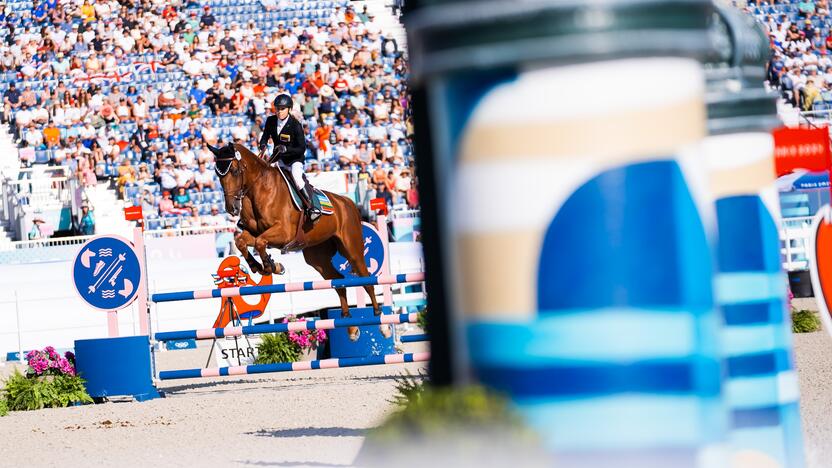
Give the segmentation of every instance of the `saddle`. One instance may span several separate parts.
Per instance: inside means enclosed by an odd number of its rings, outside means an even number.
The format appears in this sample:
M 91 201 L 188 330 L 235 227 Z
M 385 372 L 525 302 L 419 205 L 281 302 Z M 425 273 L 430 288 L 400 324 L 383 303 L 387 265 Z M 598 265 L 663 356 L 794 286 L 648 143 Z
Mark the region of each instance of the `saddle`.
M 295 238 L 282 248 L 282 253 L 301 250 L 306 246 L 305 235 L 303 228 L 307 220 L 307 214 L 300 196 L 298 188 L 295 185 L 293 177 L 290 176 L 290 169 L 279 161 L 272 166 L 277 168 L 288 188 L 293 205 L 300 213 Z M 321 216 L 326 215 L 331 215 L 335 212 L 331 201 L 327 194 L 320 190 L 313 187 L 312 189 L 314 196 L 311 201 L 320 214 L 316 214 L 308 219 L 314 225 Z M 304 173 L 303 178 L 305 183 L 312 187 Z
M 299 211 L 303 212 L 303 203 L 300 197 L 298 189 L 295 185 L 294 180 L 291 174 L 290 168 L 285 165 L 281 162 L 272 166 L 278 168 L 281 175 L 289 190 L 293 205 Z M 315 195 L 312 199 L 313 206 L 321 212 L 321 215 L 332 215 L 334 212 L 334 208 L 328 195 L 320 189 L 313 187 L 313 192 Z M 305 173 L 303 176 L 305 183 L 311 185 Z M 318 218 L 317 216 L 312 220 L 313 224 Z

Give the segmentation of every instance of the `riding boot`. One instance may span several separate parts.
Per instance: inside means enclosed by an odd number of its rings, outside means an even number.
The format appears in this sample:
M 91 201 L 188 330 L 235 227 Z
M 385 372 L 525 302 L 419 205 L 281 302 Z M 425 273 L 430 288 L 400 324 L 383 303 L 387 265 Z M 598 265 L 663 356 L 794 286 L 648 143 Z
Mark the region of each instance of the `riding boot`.
M 313 201 L 315 196 L 313 187 L 307 183 L 304 188 L 304 190 L 306 193 L 306 197 L 309 204 L 308 207 L 308 212 L 311 218 L 315 219 L 321 215 L 321 210 L 316 207 L 315 206 Z
M 310 197 L 308 192 L 309 184 L 307 183 L 303 189 L 299 189 L 298 192 L 302 201 L 303 209 L 307 217 L 311 219 L 312 211 L 312 201 Z

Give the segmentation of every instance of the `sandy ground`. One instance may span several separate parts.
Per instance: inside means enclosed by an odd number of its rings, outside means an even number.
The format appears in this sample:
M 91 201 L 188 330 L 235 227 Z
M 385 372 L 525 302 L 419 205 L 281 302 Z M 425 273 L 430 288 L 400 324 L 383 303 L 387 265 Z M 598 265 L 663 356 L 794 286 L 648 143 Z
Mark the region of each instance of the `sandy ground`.
M 804 441 L 806 450 L 807 466 L 820 468 L 830 466 L 832 458 L 832 405 L 829 397 L 832 390 L 832 339 L 824 330 L 814 333 L 794 334 L 795 362 L 798 371 L 801 394 L 801 414 L 803 423 Z M 818 310 L 814 297 L 809 299 L 795 299 L 792 305 L 798 309 Z
M 362 445 L 364 431 L 377 425 L 395 408 L 389 401 L 395 393 L 395 380 L 407 371 L 415 375 L 426 366 L 422 363 L 217 378 L 164 381 L 160 386 L 167 397 L 144 402 L 113 402 L 99 405 L 12 413 L 0 419 L 0 466 L 272 466 L 350 466 Z M 159 368 L 189 368 L 203 365 L 208 353 L 208 347 L 194 350 L 171 351 L 159 354 Z M 426 343 L 405 344 L 405 352 L 426 350 Z M 0 369 L 3 374 L 10 372 L 11 364 Z
M 379 424 L 395 407 L 388 401 L 395 393 L 395 380 L 407 371 L 415 375 L 425 365 L 414 364 L 323 370 L 297 373 L 170 381 L 160 384 L 167 397 L 142 403 L 120 402 L 91 406 L 13 413 L 0 419 L 0 466 L 238 466 L 350 466 L 361 448 L 366 430 Z M 829 467 L 832 456 L 832 407 L 828 401 L 832 386 L 832 341 L 825 332 L 795 335 L 795 352 L 801 390 L 801 408 L 808 467 Z M 160 353 L 159 368 L 199 367 L 205 362 L 208 348 Z M 422 351 L 426 344 L 406 344 L 405 352 Z M 805 301 L 799 308 L 814 308 L 811 301 Z M 0 367 L 0 374 L 8 373 L 12 365 Z

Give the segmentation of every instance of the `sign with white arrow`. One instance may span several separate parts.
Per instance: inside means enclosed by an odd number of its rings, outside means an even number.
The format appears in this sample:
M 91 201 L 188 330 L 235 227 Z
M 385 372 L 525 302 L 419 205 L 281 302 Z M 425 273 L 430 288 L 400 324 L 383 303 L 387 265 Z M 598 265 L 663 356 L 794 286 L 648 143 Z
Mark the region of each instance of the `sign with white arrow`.
M 120 236 L 109 235 L 92 238 L 82 246 L 73 263 L 73 280 L 79 296 L 92 307 L 100 310 L 113 311 L 126 307 L 136 298 L 138 291 L 137 286 L 142 279 L 142 269 L 132 244 Z
M 365 222 L 362 225 L 362 231 L 364 242 L 364 252 L 365 262 L 370 276 L 378 276 L 385 261 L 385 249 L 380 235 L 374 226 Z M 338 252 L 333 256 L 332 263 L 337 271 L 346 277 L 357 276 L 352 270 L 351 266 L 345 257 Z

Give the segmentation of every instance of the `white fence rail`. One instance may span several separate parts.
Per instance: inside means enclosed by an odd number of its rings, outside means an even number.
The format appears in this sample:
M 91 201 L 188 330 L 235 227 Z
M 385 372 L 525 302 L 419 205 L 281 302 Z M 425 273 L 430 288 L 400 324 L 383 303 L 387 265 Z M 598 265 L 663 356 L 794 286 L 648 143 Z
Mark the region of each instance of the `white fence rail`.
M 796 217 L 782 219 L 780 232 L 781 248 L 784 269 L 788 271 L 793 271 L 806 270 L 809 268 L 808 257 L 811 239 L 811 228 L 813 217 Z

